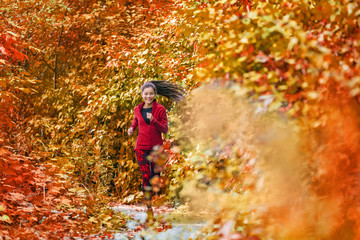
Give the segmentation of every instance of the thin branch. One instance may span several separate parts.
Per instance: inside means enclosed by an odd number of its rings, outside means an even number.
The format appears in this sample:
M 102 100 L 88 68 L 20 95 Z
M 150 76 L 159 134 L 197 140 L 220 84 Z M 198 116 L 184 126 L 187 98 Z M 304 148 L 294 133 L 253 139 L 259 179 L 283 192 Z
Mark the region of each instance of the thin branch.
M 60 33 L 57 46 L 58 48 L 60 47 L 63 34 L 64 29 L 64 25 L 65 19 L 67 15 L 68 11 L 69 6 L 70 8 L 71 3 L 71 1 L 66 8 L 65 14 L 64 15 L 64 19 L 63 19 Z M 57 75 L 58 75 L 57 71 L 58 59 L 58 53 L 56 53 L 55 57 L 54 68 L 54 72 L 53 85 L 54 89 L 56 89 Z
M 55 71 L 55 69 L 42 57 L 41 56 L 41 61 L 45 63 L 48 68 L 50 68 L 54 73 Z

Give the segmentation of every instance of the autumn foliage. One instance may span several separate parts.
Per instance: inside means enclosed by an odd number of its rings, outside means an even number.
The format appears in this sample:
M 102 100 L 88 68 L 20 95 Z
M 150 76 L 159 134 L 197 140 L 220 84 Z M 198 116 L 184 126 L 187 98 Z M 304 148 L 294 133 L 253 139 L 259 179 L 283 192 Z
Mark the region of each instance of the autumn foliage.
M 26 239 L 36 239 L 40 236 L 47 239 L 58 238 L 65 236 L 73 236 L 85 231 L 86 227 L 82 222 L 87 220 L 86 208 L 74 208 L 70 205 L 77 205 L 78 201 L 76 192 L 68 192 L 68 186 L 62 184 L 66 178 L 60 179 L 59 172 L 55 165 L 39 166 L 34 166 L 34 162 L 30 159 L 24 156 L 16 155 L 1 147 L 1 202 L 0 206 L 1 214 L 1 235 L 15 238 Z
M 209 200 L 214 189 L 223 192 L 214 203 L 221 209 L 221 215 L 214 218 L 213 223 L 205 231 L 212 236 L 245 239 L 252 237 L 271 239 L 358 239 L 358 217 L 357 191 L 359 170 L 357 165 L 359 152 L 358 140 L 359 82 L 359 65 L 356 60 L 359 53 L 357 40 L 360 33 L 359 17 L 360 7 L 357 1 L 257 1 L 252 2 L 250 10 L 231 1 L 217 1 L 199 5 L 195 3 L 182 11 L 184 32 L 189 34 L 190 40 L 197 43 L 197 55 L 200 60 L 192 73 L 194 78 L 217 90 L 207 92 L 213 99 L 199 96 L 204 89 L 194 94 L 197 109 L 213 119 L 217 124 L 208 123 L 194 113 L 200 124 L 197 129 L 205 134 L 206 138 L 195 138 L 188 160 L 197 166 L 194 174 L 188 176 L 197 183 L 199 189 L 208 189 Z M 215 103 L 225 105 L 219 109 L 212 107 L 213 112 L 206 112 L 206 106 L 214 106 Z M 226 101 L 222 96 L 225 87 L 233 100 Z M 228 191 L 239 194 L 234 197 L 227 196 Z M 248 101 L 251 106 L 236 105 Z M 226 110 L 229 103 L 235 108 Z M 285 116 L 289 123 L 282 123 Z M 238 139 L 232 137 L 237 131 Z M 275 116 L 267 116 L 275 112 Z M 234 121 L 239 124 L 234 127 Z
M 2 0 L 0 8 L 0 149 L 1 184 L 0 208 L 1 234 L 5 236 L 56 238 L 69 235 L 75 236 L 91 229 L 96 232 L 121 226 L 125 220 L 105 207 L 102 201 L 135 202 L 141 198 L 140 174 L 133 151 L 135 140 L 126 133 L 133 117 L 133 108 L 142 101 L 138 89 L 147 80 L 168 80 L 183 86 L 190 95 L 185 103 L 175 104 L 163 98 L 158 99 L 168 110 L 170 132 L 165 136 L 167 144 L 152 156 L 164 170 L 159 185 L 162 200 L 178 204 L 197 197 L 188 188 L 212 199 L 214 191 L 226 204 L 217 204 L 216 214 L 203 231 L 204 237 L 246 239 L 360 239 L 358 186 L 359 182 L 359 125 L 360 67 L 359 62 L 360 4 L 352 0 L 326 1 L 281 0 L 267 1 L 227 0 L 217 1 L 166 1 L 100 1 L 96 0 L 22 1 Z M 195 117 L 199 112 L 213 119 Z M 278 194 L 284 189 L 292 194 Z M 230 210 L 229 203 L 239 204 Z

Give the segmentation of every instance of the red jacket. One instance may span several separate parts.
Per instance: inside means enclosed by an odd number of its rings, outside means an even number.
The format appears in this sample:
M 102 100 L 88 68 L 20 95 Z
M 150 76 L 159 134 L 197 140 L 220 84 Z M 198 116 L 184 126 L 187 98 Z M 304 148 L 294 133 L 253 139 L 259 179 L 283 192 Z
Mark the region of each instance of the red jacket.
M 145 121 L 142 116 L 141 111 L 145 103 L 143 102 L 134 108 L 134 118 L 131 127 L 135 130 L 139 125 L 139 133 L 137 138 L 136 145 L 135 149 L 148 150 L 153 150 L 153 146 L 162 145 L 163 141 L 161 133 L 167 134 L 168 128 L 168 123 L 167 119 L 166 110 L 164 106 L 158 103 L 154 100 L 152 108 L 152 112 L 153 118 L 149 125 Z

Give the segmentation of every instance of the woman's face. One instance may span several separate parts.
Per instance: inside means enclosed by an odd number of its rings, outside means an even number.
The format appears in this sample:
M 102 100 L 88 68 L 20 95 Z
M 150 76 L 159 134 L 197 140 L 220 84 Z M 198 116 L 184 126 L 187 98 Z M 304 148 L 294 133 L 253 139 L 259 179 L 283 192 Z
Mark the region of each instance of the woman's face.
M 153 88 L 152 87 L 148 87 L 144 89 L 142 93 L 142 97 L 143 97 L 145 103 L 150 104 L 152 103 L 155 97 L 155 93 Z

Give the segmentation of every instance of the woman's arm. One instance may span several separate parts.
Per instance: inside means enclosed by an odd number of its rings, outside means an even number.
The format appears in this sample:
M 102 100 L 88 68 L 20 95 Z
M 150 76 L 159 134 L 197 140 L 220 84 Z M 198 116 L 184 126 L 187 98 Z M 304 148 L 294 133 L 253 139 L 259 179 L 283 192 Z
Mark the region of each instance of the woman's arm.
M 136 116 L 134 116 L 134 118 L 132 122 L 131 126 L 128 130 L 128 135 L 131 136 L 134 132 L 138 125 L 138 120 Z
M 168 130 L 168 124 L 166 112 L 165 108 L 162 110 L 161 111 L 160 116 L 157 120 L 154 116 L 150 124 L 151 124 L 155 126 L 157 130 L 158 130 L 163 133 L 166 134 Z
M 135 115 L 131 125 L 131 129 L 132 127 L 134 131 L 137 127 L 138 125 L 138 120 L 136 116 Z

